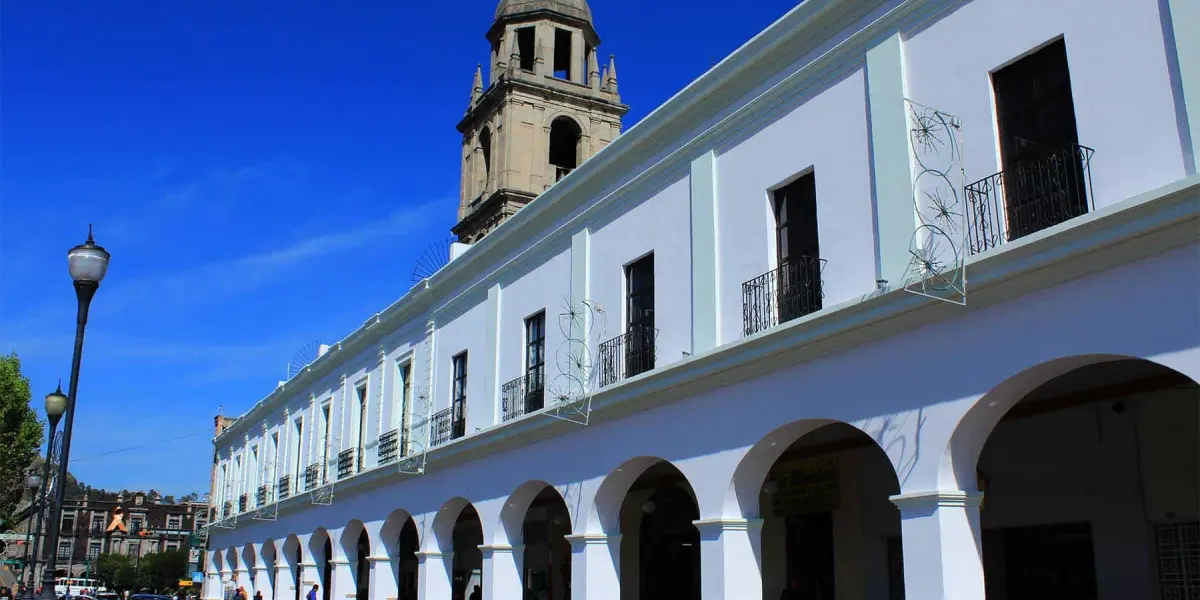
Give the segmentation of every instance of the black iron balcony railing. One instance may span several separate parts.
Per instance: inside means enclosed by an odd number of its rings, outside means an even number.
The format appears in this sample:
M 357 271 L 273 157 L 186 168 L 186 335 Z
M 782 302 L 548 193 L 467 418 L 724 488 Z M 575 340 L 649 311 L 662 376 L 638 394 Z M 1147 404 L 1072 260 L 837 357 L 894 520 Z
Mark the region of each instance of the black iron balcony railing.
M 271 501 L 270 492 L 270 486 L 266 485 L 263 485 L 258 488 L 256 496 L 256 506 L 265 506 Z
M 574 167 L 567 167 L 555 165 L 555 182 L 559 181 L 565 177 L 574 170 Z
M 238 512 L 241 513 L 248 511 L 249 499 L 249 494 L 242 494 L 238 500 Z
M 305 472 L 305 490 L 311 490 L 324 483 L 323 470 L 323 465 L 320 463 L 313 463 L 306 467 Z
M 431 419 L 431 446 L 435 446 L 465 436 L 465 415 L 461 414 L 461 409 L 456 410 L 461 404 L 436 412 Z
M 1090 169 L 1090 162 L 1095 150 L 1079 145 L 1071 145 L 1020 160 L 1010 168 L 965 186 L 964 193 L 968 207 L 967 242 L 969 254 L 975 254 L 1050 227 L 1082 215 L 1094 209 Z
M 600 344 L 598 353 L 600 361 L 599 386 L 603 387 L 648 371 L 655 367 L 657 329 L 644 326 L 632 326 L 628 332 Z
M 748 336 L 785 322 L 817 311 L 822 308 L 823 288 L 821 276 L 827 260 L 806 256 L 800 256 L 789 259 L 777 268 L 742 284 L 743 296 L 743 335 Z
M 285 475 L 280 477 L 277 484 L 277 490 L 278 498 L 281 500 L 291 497 L 291 475 Z
M 544 373 L 542 369 L 535 369 L 523 376 L 512 380 L 502 386 L 502 420 L 507 421 L 528 413 L 536 412 L 544 407 Z
M 337 465 L 338 479 L 342 479 L 350 476 L 361 470 L 360 467 L 360 461 L 356 461 L 357 453 L 356 449 L 352 448 L 343 451 L 338 454 Z
M 399 429 L 394 429 L 381 435 L 379 439 L 379 443 L 377 447 L 378 457 L 378 465 L 384 465 L 393 462 L 399 457 Z

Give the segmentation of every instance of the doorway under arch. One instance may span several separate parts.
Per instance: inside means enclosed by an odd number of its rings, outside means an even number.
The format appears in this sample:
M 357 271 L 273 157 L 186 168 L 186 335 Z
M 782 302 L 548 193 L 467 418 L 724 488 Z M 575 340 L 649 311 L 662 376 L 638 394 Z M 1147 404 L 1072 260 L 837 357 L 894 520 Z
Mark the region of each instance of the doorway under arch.
M 986 437 L 976 463 L 976 484 L 984 493 L 980 519 L 986 592 L 989 600 L 1053 598 L 1057 600 L 1139 598 L 1188 598 L 1200 588 L 1200 568 L 1187 568 L 1200 562 L 1200 452 L 1200 387 L 1192 378 L 1147 360 L 1115 357 L 1068 371 L 1031 390 L 1012 406 L 989 431 L 967 432 Z
M 701 576 L 699 532 L 694 523 L 700 516 L 693 489 L 683 474 L 673 465 L 665 461 L 658 461 L 647 468 L 635 479 L 622 500 L 619 516 L 621 536 L 621 599 L 626 600 L 651 600 L 659 598 L 671 598 L 675 600 L 700 600 Z

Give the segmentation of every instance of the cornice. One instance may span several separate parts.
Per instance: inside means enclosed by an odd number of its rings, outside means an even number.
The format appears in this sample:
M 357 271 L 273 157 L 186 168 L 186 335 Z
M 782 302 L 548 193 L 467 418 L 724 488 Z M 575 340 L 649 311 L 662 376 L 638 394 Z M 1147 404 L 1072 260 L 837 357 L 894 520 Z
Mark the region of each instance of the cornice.
M 762 375 L 792 365 L 968 313 L 1048 287 L 1198 242 L 1195 233 L 1200 225 L 1200 175 L 1194 175 L 971 257 L 966 266 L 970 282 L 971 304 L 957 307 L 894 287 L 835 306 L 598 390 L 592 395 L 592 424 L 611 420 Z M 577 427 L 533 413 L 430 449 L 426 455 L 426 469 L 438 469 L 496 454 L 503 450 L 577 431 Z M 339 494 L 350 494 L 420 475 L 404 474 L 388 468 L 376 468 L 337 482 Z M 279 513 L 297 512 L 309 505 L 308 497 L 300 495 L 279 502 Z

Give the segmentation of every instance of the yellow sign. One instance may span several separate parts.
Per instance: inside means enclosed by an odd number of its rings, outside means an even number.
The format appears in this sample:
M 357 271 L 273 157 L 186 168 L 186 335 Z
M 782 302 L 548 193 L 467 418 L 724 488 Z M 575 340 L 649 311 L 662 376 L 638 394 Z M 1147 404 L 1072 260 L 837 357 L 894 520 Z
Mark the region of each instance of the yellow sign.
M 193 586 L 193 582 L 191 580 L 187 579 L 181 579 L 178 583 L 178 587 L 191 587 Z

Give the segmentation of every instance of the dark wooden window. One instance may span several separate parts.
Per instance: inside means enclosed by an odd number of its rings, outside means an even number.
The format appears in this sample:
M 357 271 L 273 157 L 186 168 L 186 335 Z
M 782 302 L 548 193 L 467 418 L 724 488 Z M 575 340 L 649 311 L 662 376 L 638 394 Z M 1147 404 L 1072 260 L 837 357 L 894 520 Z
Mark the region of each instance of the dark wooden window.
M 465 417 L 467 374 L 467 351 L 452 357 L 452 418 L 452 437 L 457 438 L 465 435 Z

